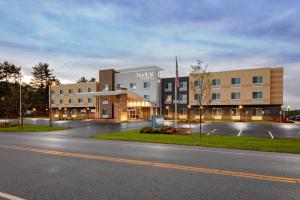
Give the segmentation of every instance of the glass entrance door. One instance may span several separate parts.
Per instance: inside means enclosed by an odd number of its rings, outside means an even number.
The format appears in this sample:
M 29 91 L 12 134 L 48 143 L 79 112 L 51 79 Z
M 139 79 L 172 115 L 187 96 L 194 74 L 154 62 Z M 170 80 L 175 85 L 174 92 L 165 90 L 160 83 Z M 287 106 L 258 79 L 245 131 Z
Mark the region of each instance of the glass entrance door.
M 128 110 L 128 119 L 131 120 L 136 119 L 137 116 L 136 109 L 132 108 Z

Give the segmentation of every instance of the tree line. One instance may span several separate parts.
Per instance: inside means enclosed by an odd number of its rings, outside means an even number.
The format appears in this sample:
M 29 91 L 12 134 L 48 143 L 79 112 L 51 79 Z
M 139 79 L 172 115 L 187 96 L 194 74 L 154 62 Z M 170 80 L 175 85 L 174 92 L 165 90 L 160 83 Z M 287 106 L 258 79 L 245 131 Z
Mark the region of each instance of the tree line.
M 27 110 L 36 112 L 36 115 L 41 116 L 48 116 L 49 98 L 49 86 L 53 81 L 57 84 L 60 84 L 59 80 L 57 79 L 49 65 L 49 64 L 41 62 L 32 67 L 32 79 L 30 83 L 26 83 L 22 81 L 21 67 L 7 61 L 2 62 L 4 63 L 0 63 L 0 118 L 14 118 L 19 117 L 20 111 L 20 83 L 21 85 L 22 105 L 22 109 L 23 117 Z

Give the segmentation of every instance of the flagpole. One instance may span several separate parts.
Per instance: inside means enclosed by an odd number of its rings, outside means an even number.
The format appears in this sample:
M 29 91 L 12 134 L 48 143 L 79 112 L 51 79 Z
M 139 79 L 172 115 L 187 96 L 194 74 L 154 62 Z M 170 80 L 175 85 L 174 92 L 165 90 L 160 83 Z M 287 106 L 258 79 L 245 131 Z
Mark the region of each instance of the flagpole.
M 175 57 L 176 61 L 176 70 L 175 74 L 176 72 L 175 78 L 175 82 L 174 87 L 175 85 L 174 89 L 175 87 L 175 128 L 177 128 L 177 80 L 178 76 L 177 78 L 178 74 L 178 67 L 177 60 L 177 56 Z

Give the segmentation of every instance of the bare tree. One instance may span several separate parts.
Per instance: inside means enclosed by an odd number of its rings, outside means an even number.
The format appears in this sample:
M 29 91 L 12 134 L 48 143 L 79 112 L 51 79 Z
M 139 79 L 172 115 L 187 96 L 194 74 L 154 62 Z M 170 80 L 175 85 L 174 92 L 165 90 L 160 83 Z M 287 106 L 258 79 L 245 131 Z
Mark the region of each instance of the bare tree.
M 211 76 L 207 69 L 209 65 L 204 65 L 204 63 L 200 60 L 198 60 L 196 65 L 191 65 L 192 71 L 190 74 L 190 79 L 191 91 L 197 98 L 197 104 L 199 109 L 200 129 L 200 137 L 201 139 L 202 132 L 202 128 L 203 116 L 209 108 L 210 103 L 211 105 L 212 99 L 212 87 Z

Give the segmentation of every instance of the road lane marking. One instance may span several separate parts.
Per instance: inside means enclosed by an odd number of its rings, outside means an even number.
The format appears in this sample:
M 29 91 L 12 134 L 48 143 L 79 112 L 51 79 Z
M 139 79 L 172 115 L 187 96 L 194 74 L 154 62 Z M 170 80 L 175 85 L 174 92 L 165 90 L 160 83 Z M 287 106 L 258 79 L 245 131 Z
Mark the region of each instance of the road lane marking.
M 209 135 L 215 132 L 216 131 L 218 130 L 216 129 L 213 130 L 206 135 Z
M 237 136 L 240 136 L 243 130 L 240 130 Z
M 270 129 L 268 132 L 271 138 L 274 139 L 274 137 L 271 132 Z
M 0 197 L 8 200 L 26 200 L 24 199 L 19 197 L 4 193 L 0 192 Z
M 156 167 L 168 169 L 173 169 L 178 170 L 195 172 L 202 173 L 214 174 L 228 176 L 239 177 L 251 179 L 264 180 L 278 182 L 291 183 L 296 184 L 300 184 L 300 178 L 293 178 L 273 176 L 267 175 L 259 174 L 244 172 L 233 171 L 221 170 L 206 168 L 172 164 L 156 162 L 128 159 L 114 157 L 100 156 L 88 154 L 75 153 L 60 151 L 41 149 L 23 147 L 3 145 L 0 145 L 1 148 L 22 151 L 40 153 L 59 156 L 68 157 L 82 158 L 96 160 L 107 161 L 130 164 L 145 166 Z

